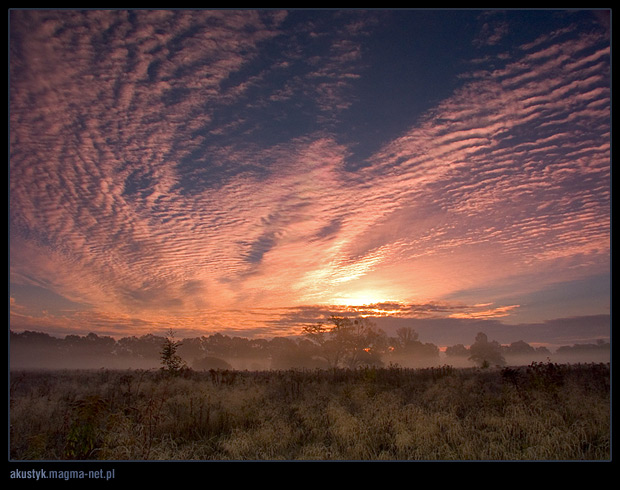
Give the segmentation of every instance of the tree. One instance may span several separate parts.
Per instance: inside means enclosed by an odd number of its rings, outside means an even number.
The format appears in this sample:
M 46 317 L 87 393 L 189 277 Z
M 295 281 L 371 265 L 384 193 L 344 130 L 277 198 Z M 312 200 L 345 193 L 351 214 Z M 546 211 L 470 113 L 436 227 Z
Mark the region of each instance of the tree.
M 377 328 L 375 324 L 366 318 L 352 320 L 346 317 L 330 316 L 330 326 L 320 323 L 303 327 L 303 332 L 309 340 L 313 342 L 317 348 L 318 356 L 324 359 L 330 368 L 342 367 L 354 368 L 364 364 L 381 364 L 380 356 L 386 345 L 387 338 L 384 332 Z
M 510 355 L 530 355 L 535 353 L 535 348 L 529 344 L 521 340 L 513 342 L 508 346 L 502 348 L 505 354 Z
M 337 343 L 333 341 L 333 331 L 337 326 L 337 325 L 331 328 L 320 322 L 316 324 L 303 326 L 302 333 L 310 340 L 317 349 L 318 357 L 319 357 L 326 361 L 329 368 L 333 368 L 337 367 L 340 361 L 341 351 L 338 347 Z
M 303 368 L 309 368 L 320 367 L 320 363 L 315 359 L 312 358 L 312 349 L 307 349 L 308 345 L 313 345 L 306 340 L 301 344 L 291 339 L 282 337 L 277 337 L 269 341 L 268 349 L 271 360 L 271 369 L 278 369 Z
M 498 342 L 494 341 L 489 342 L 486 334 L 481 332 L 476 335 L 475 342 L 469 347 L 470 355 L 469 359 L 483 367 L 488 367 L 492 365 L 501 366 L 505 364 L 505 361 L 501 353 L 501 346 Z
M 195 360 L 192 364 L 192 368 L 196 370 L 208 371 L 212 369 L 231 370 L 233 369 L 232 365 L 222 359 L 216 357 L 208 356 L 203 357 Z
M 445 351 L 447 357 L 467 357 L 469 354 L 469 350 L 462 344 L 455 344 L 457 345 L 447 347 Z
M 439 360 L 439 348 L 435 345 L 431 343 L 424 343 L 418 340 L 419 336 L 413 327 L 401 327 L 396 331 L 397 337 L 392 339 L 393 345 L 392 357 L 398 362 L 410 367 L 414 366 L 419 367 L 431 365 Z
M 396 331 L 398 342 L 399 342 L 399 346 L 405 348 L 410 345 L 414 342 L 418 341 L 420 335 L 411 327 L 401 327 Z
M 162 369 L 170 373 L 176 373 L 185 367 L 185 363 L 181 357 L 177 353 L 178 348 L 182 343 L 174 340 L 174 333 L 172 329 L 170 329 L 167 336 L 164 340 L 161 351 Z

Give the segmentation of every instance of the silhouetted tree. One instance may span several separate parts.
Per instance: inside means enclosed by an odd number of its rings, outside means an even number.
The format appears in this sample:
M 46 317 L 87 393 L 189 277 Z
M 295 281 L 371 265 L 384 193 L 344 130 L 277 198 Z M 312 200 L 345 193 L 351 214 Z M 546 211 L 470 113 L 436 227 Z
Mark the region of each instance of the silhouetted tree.
M 534 348 L 529 344 L 521 340 L 519 341 L 513 342 L 508 346 L 502 347 L 503 352 L 508 355 L 530 355 L 536 352 Z
M 542 346 L 536 348 L 521 340 L 517 341 L 510 344 L 510 345 L 501 347 L 501 352 L 505 357 L 508 364 L 519 363 L 527 363 L 547 358 L 551 356 L 551 352 L 546 347 Z
M 193 369 L 198 370 L 202 370 L 207 371 L 213 369 L 229 370 L 233 368 L 229 363 L 222 359 L 210 356 L 205 356 L 195 360 L 192 364 Z
M 352 320 L 346 317 L 330 316 L 330 326 L 320 323 L 303 327 L 303 332 L 307 338 L 314 342 L 317 347 L 317 355 L 323 358 L 327 363 L 328 367 L 333 368 L 342 366 L 352 368 L 365 364 L 381 364 L 381 355 L 387 344 L 387 338 L 384 332 L 376 327 L 374 323 L 365 318 Z
M 410 345 L 414 342 L 418 341 L 419 335 L 412 327 L 402 327 L 396 330 L 397 337 L 399 344 L 399 346 L 405 348 Z
M 197 337 L 195 338 L 187 338 L 183 339 L 182 343 L 179 347 L 177 353 L 185 359 L 197 359 L 205 355 L 202 344 L 202 338 Z
M 307 349 L 308 341 L 306 340 L 301 344 L 289 338 L 280 338 L 276 337 L 269 341 L 269 351 L 271 362 L 270 367 L 273 369 L 310 368 L 320 367 L 321 363 L 312 358 L 313 353 L 312 349 Z
M 418 340 L 420 335 L 411 327 L 401 327 L 396 331 L 397 337 L 392 339 L 392 345 L 393 349 L 391 355 L 395 361 L 404 363 L 411 366 L 423 366 L 432 364 L 439 359 L 439 348 L 435 345 L 431 343 L 424 343 Z
M 170 329 L 166 338 L 164 339 L 161 351 L 162 370 L 172 373 L 175 373 L 181 370 L 185 365 L 185 363 L 181 357 L 177 354 L 177 350 L 182 343 L 174 340 L 174 333 L 172 329 Z
M 311 325 L 307 325 L 302 328 L 303 333 L 314 345 L 318 349 L 316 350 L 317 356 L 325 360 L 329 368 L 336 368 L 340 362 L 340 358 L 342 354 L 341 350 L 336 342 L 332 339 L 333 331 L 338 326 L 330 327 L 321 322 Z
M 494 341 L 489 342 L 486 334 L 479 332 L 476 337 L 474 344 L 471 345 L 469 350 L 470 354 L 469 359 L 483 367 L 488 367 L 492 365 L 501 366 L 505 364 L 505 361 L 501 353 L 501 346 L 498 342 Z
M 122 354 L 122 355 L 139 359 L 147 359 L 156 361 L 161 354 L 162 343 L 165 339 L 160 336 L 156 336 L 152 334 L 147 334 L 140 337 L 136 337 L 134 336 L 121 338 L 117 343 L 119 350 Z
M 457 345 L 447 347 L 445 351 L 446 356 L 451 357 L 468 357 L 469 355 L 469 350 L 462 344 L 455 344 Z

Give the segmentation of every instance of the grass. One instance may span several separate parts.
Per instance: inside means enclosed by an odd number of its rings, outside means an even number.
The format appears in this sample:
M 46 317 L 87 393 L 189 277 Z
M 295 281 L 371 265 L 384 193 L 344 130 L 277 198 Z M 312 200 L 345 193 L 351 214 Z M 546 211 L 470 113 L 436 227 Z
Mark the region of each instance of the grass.
M 549 363 L 517 368 L 493 369 L 457 369 L 449 367 L 423 369 L 371 368 L 353 370 L 222 371 L 200 372 L 188 370 L 173 377 L 161 371 L 16 371 L 11 373 L 10 414 L 10 457 L 16 460 L 301 460 L 610 460 L 610 373 L 608 364 L 557 365 Z

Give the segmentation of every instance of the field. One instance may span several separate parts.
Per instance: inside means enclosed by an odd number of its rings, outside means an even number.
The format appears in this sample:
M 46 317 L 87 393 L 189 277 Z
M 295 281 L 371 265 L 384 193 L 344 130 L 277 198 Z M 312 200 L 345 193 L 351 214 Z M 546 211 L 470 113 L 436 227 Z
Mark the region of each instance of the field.
M 515 368 L 491 369 L 441 367 L 424 369 L 406 369 L 397 367 L 326 370 L 243 371 L 223 370 L 199 371 L 185 370 L 175 376 L 160 370 L 122 370 L 12 371 L 10 378 L 10 459 L 15 460 L 260 460 L 610 460 L 610 364 L 555 364 L 548 362 Z

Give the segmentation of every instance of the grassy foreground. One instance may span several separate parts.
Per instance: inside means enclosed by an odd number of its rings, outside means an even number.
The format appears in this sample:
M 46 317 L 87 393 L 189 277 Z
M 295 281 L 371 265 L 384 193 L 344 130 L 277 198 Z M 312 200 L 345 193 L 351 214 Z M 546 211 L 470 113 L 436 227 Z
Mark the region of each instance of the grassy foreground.
M 565 365 L 536 363 L 527 367 L 498 369 L 457 369 L 450 367 L 422 369 L 391 368 L 324 371 L 187 371 L 172 377 L 161 371 L 20 371 L 10 373 L 10 455 L 13 460 L 493 460 L 608 460 L 610 456 L 610 372 L 608 364 Z

